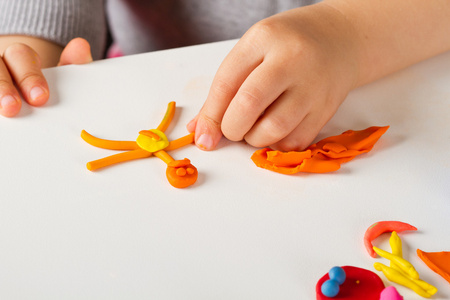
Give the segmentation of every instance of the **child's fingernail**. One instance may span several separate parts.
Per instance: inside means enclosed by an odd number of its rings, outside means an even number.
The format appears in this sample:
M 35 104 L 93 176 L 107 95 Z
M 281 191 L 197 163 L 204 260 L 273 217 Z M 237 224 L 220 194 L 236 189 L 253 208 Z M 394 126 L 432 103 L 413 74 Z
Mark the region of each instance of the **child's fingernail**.
M 13 106 L 17 104 L 17 100 L 12 96 L 10 95 L 6 95 L 1 99 L 0 106 L 1 108 L 5 109 L 9 107 Z
M 30 97 L 32 101 L 36 101 L 45 94 L 45 92 L 41 87 L 35 86 L 37 87 L 33 87 L 30 91 Z
M 203 134 L 197 139 L 196 144 L 200 149 L 205 150 L 211 150 L 213 146 L 213 141 L 210 135 L 208 134 Z

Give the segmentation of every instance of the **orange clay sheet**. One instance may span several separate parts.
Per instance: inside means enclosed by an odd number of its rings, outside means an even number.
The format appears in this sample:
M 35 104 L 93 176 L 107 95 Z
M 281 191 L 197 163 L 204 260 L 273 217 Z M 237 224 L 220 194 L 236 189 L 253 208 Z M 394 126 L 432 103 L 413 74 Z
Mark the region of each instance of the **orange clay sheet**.
M 441 276 L 450 283 L 450 252 L 446 251 L 438 252 L 425 252 L 417 248 L 417 254 L 426 265 L 432 270 Z
M 300 172 L 319 173 L 323 173 L 335 171 L 339 169 L 341 164 L 349 161 L 358 155 L 369 152 L 377 141 L 387 130 L 390 126 L 380 127 L 374 126 L 363 130 L 357 131 L 349 130 L 339 135 L 326 138 L 310 146 L 304 151 L 299 152 L 295 151 L 287 152 L 276 151 L 269 148 L 258 150 L 251 157 L 254 163 L 259 167 L 284 174 L 292 174 Z

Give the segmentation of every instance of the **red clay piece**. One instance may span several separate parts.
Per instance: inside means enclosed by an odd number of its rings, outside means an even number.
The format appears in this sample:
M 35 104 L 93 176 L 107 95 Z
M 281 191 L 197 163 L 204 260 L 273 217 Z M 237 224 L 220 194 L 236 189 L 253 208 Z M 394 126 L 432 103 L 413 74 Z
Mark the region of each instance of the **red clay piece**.
M 384 284 L 378 275 L 371 271 L 353 266 L 343 266 L 346 276 L 346 280 L 340 287 L 339 293 L 334 297 L 332 298 L 324 296 L 321 291 L 321 287 L 324 282 L 330 278 L 327 272 L 317 283 L 316 288 L 316 299 L 319 300 L 333 299 L 356 300 L 380 300 L 380 295 L 384 288 Z

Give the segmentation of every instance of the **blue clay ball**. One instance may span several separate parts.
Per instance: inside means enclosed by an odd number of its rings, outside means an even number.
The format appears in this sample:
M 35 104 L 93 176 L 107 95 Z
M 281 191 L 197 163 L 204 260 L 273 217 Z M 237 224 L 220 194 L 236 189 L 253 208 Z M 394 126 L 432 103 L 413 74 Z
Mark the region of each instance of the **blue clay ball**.
M 331 269 L 328 274 L 329 274 L 330 279 L 334 280 L 340 285 L 344 283 L 346 278 L 346 275 L 344 270 L 340 267 L 338 267 L 336 266 Z
M 331 279 L 324 282 L 321 287 L 321 291 L 324 296 L 329 297 L 335 297 L 339 292 L 339 285 L 337 281 Z

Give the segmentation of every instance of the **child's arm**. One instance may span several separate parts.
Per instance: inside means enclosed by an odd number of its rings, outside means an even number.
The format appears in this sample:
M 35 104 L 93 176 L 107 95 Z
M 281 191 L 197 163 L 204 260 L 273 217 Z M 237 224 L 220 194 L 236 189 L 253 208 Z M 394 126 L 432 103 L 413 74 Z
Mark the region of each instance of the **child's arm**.
M 327 0 L 323 2 L 334 8 L 344 16 L 355 30 L 356 35 L 354 39 L 358 41 L 360 57 L 359 56 L 360 72 L 358 85 L 364 84 L 403 68 L 446 51 L 450 50 L 450 1 L 444 0 L 423 1 L 419 0 L 380 1 L 374 0 L 369 1 L 347 0 Z
M 254 25 L 241 39 L 222 63 L 214 79 L 208 96 L 198 116 L 188 124 L 188 129 L 196 132 L 196 143 L 201 149 L 210 150 L 215 148 L 222 135 L 233 141 L 244 140 L 256 147 L 269 146 L 283 150 L 299 150 L 308 146 L 344 100 L 350 90 L 414 63 L 450 49 L 450 0 L 425 1 L 421 0 L 382 1 L 378 0 L 326 0 L 318 4 L 288 11 L 266 19 Z
M 59 65 L 75 63 L 80 64 L 92 61 L 89 44 L 83 39 L 75 39 L 71 41 L 63 51 L 63 47 L 48 41 L 32 37 L 22 36 L 0 36 L 0 52 L 2 56 L 0 60 L 0 114 L 7 117 L 15 116 L 20 111 L 21 103 L 20 92 L 23 97 L 30 105 L 37 106 L 43 105 L 48 101 L 49 95 L 48 85 L 41 71 L 41 68 L 56 66 L 59 60 Z

